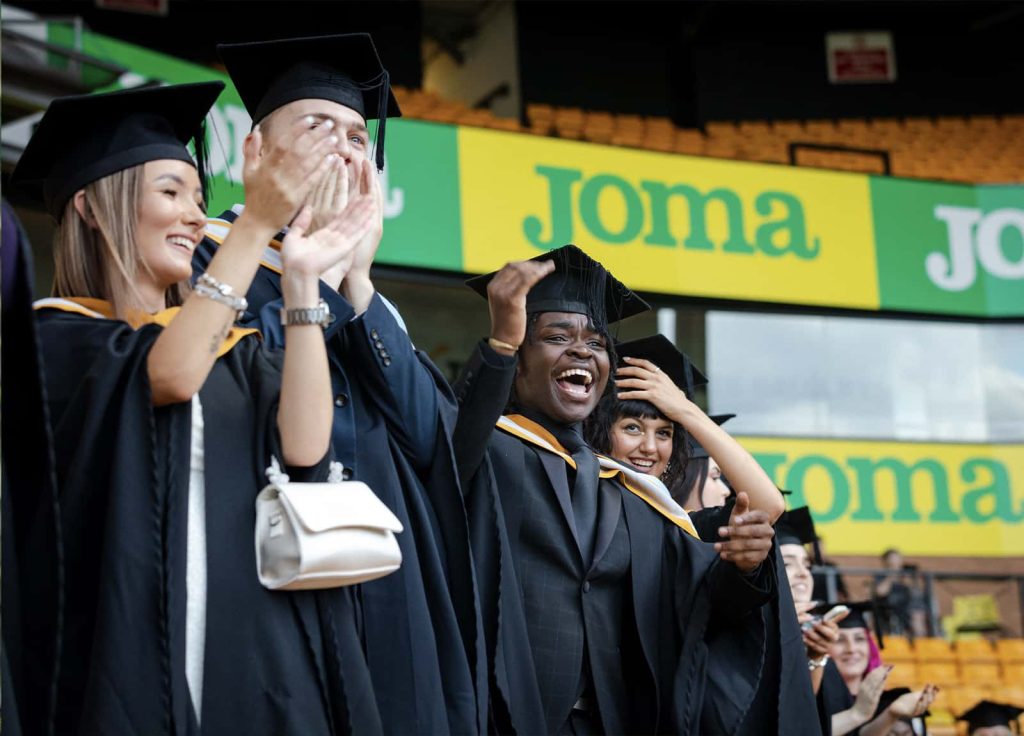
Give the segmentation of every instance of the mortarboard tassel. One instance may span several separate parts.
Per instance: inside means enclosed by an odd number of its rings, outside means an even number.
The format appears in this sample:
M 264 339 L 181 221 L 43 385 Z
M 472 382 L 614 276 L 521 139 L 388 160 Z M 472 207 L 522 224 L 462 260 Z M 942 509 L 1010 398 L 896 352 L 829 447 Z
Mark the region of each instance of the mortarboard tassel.
M 207 141 L 207 131 L 205 119 L 200 123 L 192 141 L 197 171 L 200 181 L 204 205 L 208 207 L 211 199 L 213 179 Z

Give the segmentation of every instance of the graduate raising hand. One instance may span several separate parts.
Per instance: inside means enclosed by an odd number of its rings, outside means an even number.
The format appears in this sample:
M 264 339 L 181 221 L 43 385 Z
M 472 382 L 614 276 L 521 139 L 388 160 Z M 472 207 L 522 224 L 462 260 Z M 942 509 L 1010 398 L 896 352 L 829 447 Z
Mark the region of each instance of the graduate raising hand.
M 653 404 L 665 417 L 679 425 L 714 458 L 737 492 L 744 491 L 748 494 L 751 510 L 766 512 L 769 524 L 775 522 L 785 509 L 784 502 L 775 485 L 756 461 L 747 451 L 692 401 L 667 372 L 649 359 L 623 356 L 624 365 L 618 368 L 615 383 L 618 390 L 618 398 L 623 401 L 640 400 Z
M 507 355 L 513 355 L 526 338 L 527 324 L 526 298 L 529 292 L 537 283 L 555 270 L 555 262 L 550 260 L 537 262 L 530 260 L 509 263 L 498 272 L 486 287 L 491 321 L 491 345 L 497 352 Z

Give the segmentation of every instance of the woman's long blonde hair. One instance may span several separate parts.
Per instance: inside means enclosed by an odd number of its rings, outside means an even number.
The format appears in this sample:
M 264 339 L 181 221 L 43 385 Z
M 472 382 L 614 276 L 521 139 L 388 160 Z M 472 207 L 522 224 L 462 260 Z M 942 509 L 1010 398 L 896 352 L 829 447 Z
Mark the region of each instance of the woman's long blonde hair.
M 141 270 L 151 274 L 147 265 L 141 260 L 136 239 L 136 225 L 139 215 L 144 177 L 144 163 L 104 177 L 83 187 L 85 211 L 91 216 L 92 224 L 80 214 L 72 198 L 66 206 L 55 236 L 55 272 L 53 294 L 59 297 L 90 297 L 110 301 L 117 317 L 124 318 L 129 311 L 144 309 L 141 296 L 136 286 L 136 278 Z M 165 291 L 165 306 L 181 305 L 190 287 L 186 280 L 173 285 Z

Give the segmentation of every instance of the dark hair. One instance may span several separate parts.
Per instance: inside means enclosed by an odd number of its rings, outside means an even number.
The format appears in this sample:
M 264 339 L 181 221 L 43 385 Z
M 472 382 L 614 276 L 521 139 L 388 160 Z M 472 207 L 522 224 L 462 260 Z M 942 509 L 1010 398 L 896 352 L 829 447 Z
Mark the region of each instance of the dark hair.
M 695 510 L 704 509 L 703 492 L 703 487 L 707 480 L 710 467 L 709 457 L 690 458 L 686 466 L 685 471 L 679 483 L 678 496 L 677 491 L 673 488 L 673 495 L 684 508 L 692 489 L 697 489 L 697 499 L 699 506 Z
M 609 386 L 613 389 L 606 392 L 589 418 L 585 422 L 584 429 L 586 440 L 598 452 L 610 455 L 612 447 L 611 438 L 611 427 L 622 417 L 668 420 L 651 402 L 639 400 L 619 400 L 614 389 L 613 381 L 609 381 Z M 677 490 L 685 473 L 689 463 L 685 430 L 678 424 L 673 422 L 672 450 L 670 455 L 668 467 L 661 478 L 673 497 L 677 499 Z

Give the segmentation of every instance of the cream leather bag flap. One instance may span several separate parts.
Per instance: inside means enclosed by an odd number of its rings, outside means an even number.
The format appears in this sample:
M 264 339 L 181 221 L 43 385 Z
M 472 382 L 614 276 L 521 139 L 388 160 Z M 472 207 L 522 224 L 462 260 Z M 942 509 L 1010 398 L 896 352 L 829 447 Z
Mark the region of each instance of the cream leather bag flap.
M 329 588 L 358 584 L 389 574 L 400 568 L 402 557 L 395 535 L 403 530 L 401 523 L 366 484 L 354 480 L 322 483 L 292 483 L 275 461 L 267 471 L 270 482 L 257 496 L 255 537 L 257 570 L 261 584 L 273 590 L 295 590 Z M 340 470 L 332 467 L 332 477 L 340 477 Z

